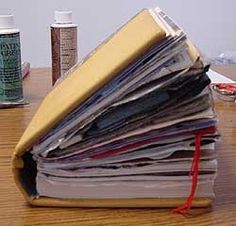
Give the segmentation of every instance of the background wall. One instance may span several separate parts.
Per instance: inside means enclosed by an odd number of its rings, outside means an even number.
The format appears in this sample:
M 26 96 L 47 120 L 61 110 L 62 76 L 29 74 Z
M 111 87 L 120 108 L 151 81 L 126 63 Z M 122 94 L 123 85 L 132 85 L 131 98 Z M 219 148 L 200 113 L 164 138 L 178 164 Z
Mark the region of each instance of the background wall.
M 87 54 L 109 35 L 141 9 L 145 7 L 154 7 L 158 5 L 174 19 L 186 31 L 188 35 L 203 52 L 210 57 L 218 55 L 221 51 L 232 50 L 236 50 L 236 0 L 66 0 L 32 0 L 0 0 L 0 13 L 14 13 L 17 26 L 21 29 L 22 51 L 22 58 L 32 63 L 33 67 L 41 67 L 50 66 L 50 42 L 49 27 L 53 20 L 54 10 L 62 10 L 67 9 L 73 11 L 73 18 L 74 22 L 79 24 L 79 53 L 81 58 Z

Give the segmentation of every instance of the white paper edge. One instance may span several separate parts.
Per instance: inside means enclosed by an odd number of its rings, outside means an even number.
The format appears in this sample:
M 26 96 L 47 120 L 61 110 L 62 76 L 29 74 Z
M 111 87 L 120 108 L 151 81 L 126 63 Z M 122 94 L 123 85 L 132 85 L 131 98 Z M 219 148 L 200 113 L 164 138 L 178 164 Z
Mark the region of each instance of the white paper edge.
M 212 84 L 222 83 L 229 84 L 236 83 L 236 81 L 234 81 L 221 74 L 210 69 L 208 73 L 207 73 L 212 82 Z

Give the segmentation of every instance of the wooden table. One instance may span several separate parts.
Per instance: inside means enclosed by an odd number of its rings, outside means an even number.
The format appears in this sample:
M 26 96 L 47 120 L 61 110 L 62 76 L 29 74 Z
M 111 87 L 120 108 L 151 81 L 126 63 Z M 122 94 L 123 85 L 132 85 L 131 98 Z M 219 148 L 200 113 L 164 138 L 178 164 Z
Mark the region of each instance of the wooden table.
M 220 121 L 219 128 L 222 134 L 222 141 L 218 144 L 219 162 L 219 172 L 215 187 L 217 199 L 215 205 L 210 209 L 202 209 L 194 210 L 190 216 L 186 217 L 172 213 L 167 209 L 95 209 L 73 208 L 69 209 L 63 208 L 41 208 L 31 207 L 27 205 L 18 189 L 16 188 L 11 171 L 11 156 L 14 148 L 19 139 L 40 103 L 42 99 L 50 90 L 50 71 L 47 69 L 34 69 L 31 74 L 24 82 L 26 98 L 31 104 L 23 108 L 0 110 L 0 188 L 0 226 L 5 225 L 89 225 L 184 225 L 236 225 L 236 104 L 219 101 L 215 102 Z M 226 74 L 232 78 L 236 79 L 236 66 L 227 66 L 225 67 L 217 67 L 217 70 Z

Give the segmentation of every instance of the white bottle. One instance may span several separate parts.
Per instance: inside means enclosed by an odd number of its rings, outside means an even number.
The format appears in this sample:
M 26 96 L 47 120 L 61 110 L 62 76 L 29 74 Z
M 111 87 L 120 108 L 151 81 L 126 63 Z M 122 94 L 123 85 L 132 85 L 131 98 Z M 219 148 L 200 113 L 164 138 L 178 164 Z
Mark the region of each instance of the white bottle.
M 53 86 L 59 78 L 60 78 L 75 65 L 77 64 L 78 58 L 78 46 L 77 41 L 78 25 L 72 23 L 72 11 L 55 11 L 55 23 L 51 25 L 51 40 L 52 62 L 52 80 Z
M 21 60 L 20 34 L 20 31 L 14 27 L 14 19 L 13 15 L 0 15 L 0 105 L 11 105 L 17 104 L 23 101 L 23 90 L 22 81 Z

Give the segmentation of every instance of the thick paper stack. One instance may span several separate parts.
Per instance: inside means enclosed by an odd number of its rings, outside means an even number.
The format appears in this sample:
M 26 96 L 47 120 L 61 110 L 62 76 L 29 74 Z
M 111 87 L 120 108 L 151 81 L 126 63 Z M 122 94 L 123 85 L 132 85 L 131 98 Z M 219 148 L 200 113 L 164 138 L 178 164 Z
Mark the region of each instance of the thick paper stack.
M 216 130 L 216 121 L 213 105 L 211 92 L 208 86 L 210 81 L 206 73 L 210 66 L 204 62 L 197 50 L 186 37 L 185 33 L 167 16 L 159 9 L 153 10 L 144 10 L 130 21 L 99 47 L 60 84 L 47 96 L 29 126 L 18 145 L 14 157 L 14 170 L 17 183 L 29 202 L 36 205 L 73 206 L 148 207 L 152 206 L 167 207 L 174 207 L 187 202 L 185 208 L 189 208 L 191 204 L 195 206 L 206 206 L 210 205 L 214 196 L 213 188 L 217 167 L 215 144 L 218 137 Z

